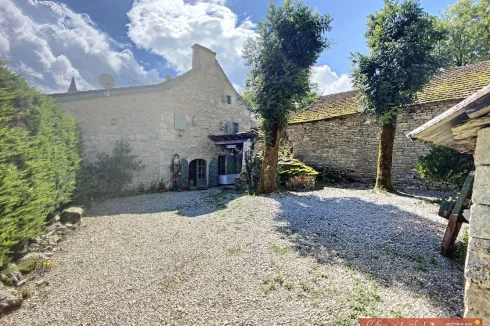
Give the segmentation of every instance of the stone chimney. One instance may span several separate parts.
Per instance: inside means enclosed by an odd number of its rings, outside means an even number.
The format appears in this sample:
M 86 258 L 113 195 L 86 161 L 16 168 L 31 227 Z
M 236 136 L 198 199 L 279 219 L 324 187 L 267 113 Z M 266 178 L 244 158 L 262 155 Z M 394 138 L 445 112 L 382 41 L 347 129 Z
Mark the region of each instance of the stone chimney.
M 193 52 L 192 65 L 192 69 L 200 69 L 200 68 L 212 65 L 216 65 L 216 53 L 207 48 L 202 46 L 198 44 L 196 44 L 192 46 Z
M 172 77 L 170 75 L 166 75 L 165 78 L 166 81 L 170 81 Z

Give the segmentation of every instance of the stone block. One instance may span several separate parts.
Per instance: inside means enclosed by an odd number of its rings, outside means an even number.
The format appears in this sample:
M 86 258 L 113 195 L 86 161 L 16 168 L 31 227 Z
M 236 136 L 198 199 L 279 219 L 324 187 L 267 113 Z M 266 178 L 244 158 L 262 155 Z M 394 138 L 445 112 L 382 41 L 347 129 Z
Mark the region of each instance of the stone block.
M 474 204 L 471 208 L 470 227 L 470 236 L 476 238 L 490 240 L 490 206 L 478 204 Z
M 472 237 L 469 242 L 466 264 L 465 269 L 465 277 L 473 282 L 482 286 L 490 288 L 490 240 L 476 238 Z
M 483 166 L 479 165 L 476 169 L 475 179 L 473 193 L 473 202 L 486 205 L 490 205 L 490 166 Z
M 64 224 L 68 223 L 73 224 L 79 223 L 81 220 L 83 213 L 84 213 L 82 208 L 78 207 L 71 207 L 66 209 L 61 213 L 60 218 L 60 222 Z
M 490 128 L 486 128 L 479 131 L 477 141 L 475 153 L 474 157 L 476 166 L 485 165 L 490 165 Z
M 490 322 L 490 288 L 481 286 L 470 281 L 467 280 L 465 290 L 465 309 L 464 318 L 483 318 L 483 325 L 488 325 Z

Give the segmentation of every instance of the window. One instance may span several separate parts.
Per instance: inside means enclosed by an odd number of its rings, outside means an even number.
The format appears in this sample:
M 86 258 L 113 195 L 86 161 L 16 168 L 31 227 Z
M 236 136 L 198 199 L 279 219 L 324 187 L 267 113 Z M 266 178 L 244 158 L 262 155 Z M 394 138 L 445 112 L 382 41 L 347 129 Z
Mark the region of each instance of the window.
M 239 124 L 237 123 L 233 123 L 233 134 L 237 134 L 239 131 Z
M 226 96 L 227 102 L 227 104 L 232 104 L 232 101 L 231 96 Z

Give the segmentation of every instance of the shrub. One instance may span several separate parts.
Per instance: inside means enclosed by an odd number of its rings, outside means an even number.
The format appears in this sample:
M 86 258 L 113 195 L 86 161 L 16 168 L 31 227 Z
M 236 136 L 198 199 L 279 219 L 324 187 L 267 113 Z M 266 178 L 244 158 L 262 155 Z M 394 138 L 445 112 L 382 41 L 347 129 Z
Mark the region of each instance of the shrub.
M 415 171 L 419 173 L 422 178 L 429 180 L 448 183 L 462 186 L 469 172 L 474 170 L 474 165 L 473 156 L 468 154 L 463 154 L 451 149 L 437 146 L 431 145 L 432 151 L 425 156 L 421 156 L 416 164 Z
M 9 261 L 15 248 L 22 248 L 28 240 L 39 235 L 44 228 L 46 215 L 71 201 L 76 185 L 76 178 L 80 165 L 79 141 L 80 137 L 79 129 L 74 119 L 62 110 L 51 97 L 42 94 L 31 87 L 19 76 L 9 71 L 4 63 L 0 63 L 0 266 Z
M 255 152 L 255 142 L 252 143 L 248 151 L 244 153 L 245 157 L 245 161 L 246 179 L 249 193 L 255 193 L 259 183 L 262 165 L 263 151 Z
M 122 194 L 124 188 L 131 184 L 133 177 L 133 172 L 141 170 L 142 166 L 136 155 L 131 155 L 132 149 L 130 143 L 124 140 L 120 140 L 116 142 L 111 155 L 104 153 L 98 153 L 96 156 L 96 162 L 85 164 L 83 168 L 83 173 L 80 184 L 78 196 L 78 200 L 83 201 L 90 199 L 109 196 L 116 196 Z

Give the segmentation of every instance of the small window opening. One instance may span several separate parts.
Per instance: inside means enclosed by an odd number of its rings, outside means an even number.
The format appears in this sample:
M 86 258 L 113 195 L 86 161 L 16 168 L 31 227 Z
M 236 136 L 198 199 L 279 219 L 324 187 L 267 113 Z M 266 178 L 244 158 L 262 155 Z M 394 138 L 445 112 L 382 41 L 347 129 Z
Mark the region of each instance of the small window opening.
M 237 123 L 233 123 L 233 134 L 237 134 L 239 131 L 239 124 Z
M 231 100 L 231 96 L 226 96 L 227 100 L 227 104 L 231 104 L 232 98 Z

